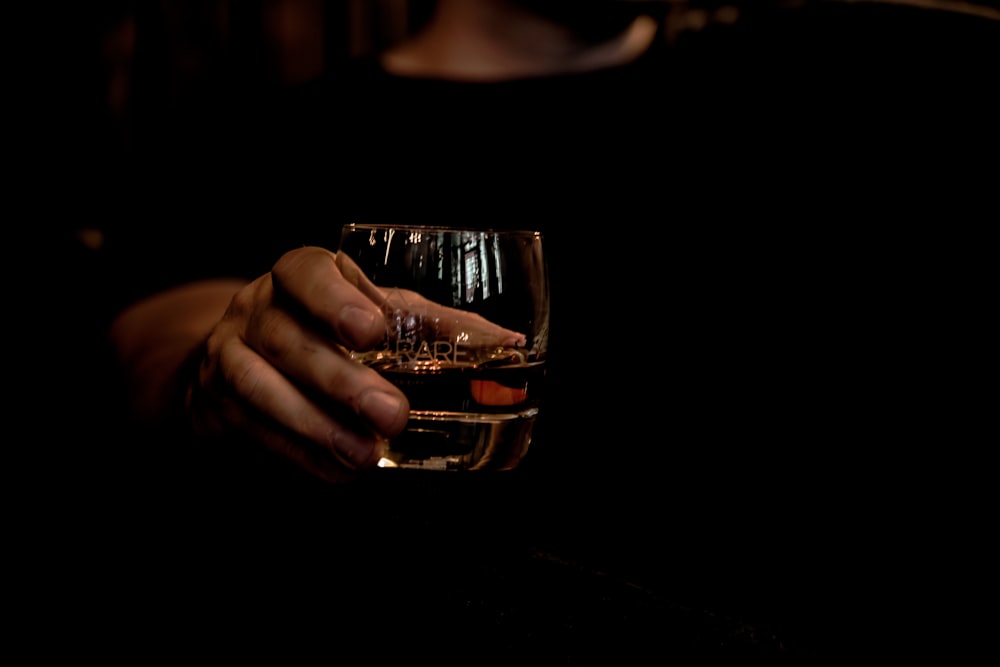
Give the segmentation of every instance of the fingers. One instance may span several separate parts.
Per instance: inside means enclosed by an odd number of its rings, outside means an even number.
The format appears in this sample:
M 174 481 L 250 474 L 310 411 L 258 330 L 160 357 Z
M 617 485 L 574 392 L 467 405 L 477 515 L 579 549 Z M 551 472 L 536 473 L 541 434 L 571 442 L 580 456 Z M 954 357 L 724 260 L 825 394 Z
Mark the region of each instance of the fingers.
M 339 483 L 355 479 L 363 470 L 373 466 L 366 464 L 357 470 L 329 450 L 305 438 L 297 436 L 266 416 L 258 412 L 236 397 L 226 394 L 219 395 L 195 389 L 189 396 L 188 405 L 194 419 L 195 432 L 205 434 L 233 431 L 241 433 L 288 462 L 325 481 Z M 375 442 L 370 459 L 377 462 L 385 445 Z
M 344 347 L 359 351 L 371 349 L 386 338 L 386 325 L 382 309 L 386 296 L 348 262 L 343 264 L 346 274 L 339 269 L 332 251 L 306 246 L 282 255 L 271 270 L 238 292 L 205 343 L 205 357 L 191 402 L 193 411 L 200 414 L 200 426 L 217 432 L 232 429 L 248 434 L 301 467 L 330 481 L 375 466 L 384 452 L 386 441 L 402 432 L 409 418 L 409 403 L 402 392 L 375 371 L 351 359 Z M 471 343 L 523 347 L 524 335 L 498 326 L 484 318 L 429 301 L 413 292 L 399 295 Z
M 409 290 L 389 289 L 385 297 L 385 307 L 406 315 L 416 314 L 434 322 L 439 334 L 454 341 L 460 341 L 467 346 L 474 347 L 500 346 L 505 347 L 522 347 L 526 345 L 526 335 L 500 326 L 478 314 L 450 307 L 431 301 L 418 293 Z
M 269 364 L 260 359 L 229 359 L 226 354 L 252 356 L 252 351 L 245 347 L 229 346 L 220 359 L 226 381 L 235 389 L 235 393 L 256 409 L 284 426 L 297 435 L 323 446 L 348 468 L 354 470 L 369 468 L 375 464 L 381 454 L 382 439 L 372 435 L 364 435 L 345 426 L 311 400 Z M 225 377 L 226 369 L 239 369 L 239 377 Z
M 242 433 L 259 445 L 291 464 L 322 480 L 334 483 L 339 483 L 353 480 L 372 465 L 361 468 L 353 468 L 334 455 L 328 450 L 304 438 L 296 436 L 263 415 L 259 415 L 237 400 L 229 398 L 222 404 L 213 406 L 212 410 L 226 415 L 227 431 Z M 379 446 L 376 451 L 381 452 L 383 447 Z M 373 455 L 373 462 L 379 460 Z M 200 432 L 218 432 L 209 430 Z
M 322 248 L 304 247 L 289 252 L 282 256 L 274 266 L 271 273 L 274 289 L 306 308 L 310 315 L 331 328 L 339 341 L 353 350 L 368 350 L 382 340 L 385 334 L 384 319 L 381 311 L 371 297 L 376 295 L 366 295 L 347 279 L 337 267 L 335 254 Z
M 344 473 L 374 467 L 384 452 L 385 439 L 399 434 L 406 425 L 410 407 L 403 393 L 372 370 L 349 358 L 340 344 L 367 346 L 384 338 L 383 317 L 375 305 L 339 275 L 331 253 L 314 247 L 291 252 L 276 263 L 280 273 L 261 276 L 235 295 L 224 316 L 206 340 L 205 362 L 199 372 L 198 395 L 191 399 L 202 429 L 217 432 L 233 429 L 249 435 L 296 464 L 326 479 L 335 479 Z M 274 286 L 280 283 L 285 292 L 279 294 Z
M 262 443 L 325 478 L 336 477 L 336 470 L 357 471 L 373 467 L 381 456 L 385 445 L 382 437 L 356 425 L 346 414 L 320 405 L 252 349 L 240 343 L 238 337 L 213 334 L 209 340 L 208 363 L 201 370 L 199 400 L 209 402 L 210 413 L 227 427 L 249 434 Z M 203 419 L 201 423 L 208 426 L 209 420 Z M 197 406 L 203 413 L 206 406 Z
M 340 347 L 292 316 L 288 310 L 272 307 L 255 311 L 240 334 L 241 341 L 261 356 L 261 361 L 278 369 L 283 380 L 289 378 L 311 395 L 321 399 L 323 405 L 346 405 L 352 414 L 358 416 L 375 435 L 392 438 L 404 429 L 410 407 L 403 393 L 380 375 L 347 357 Z M 266 302 L 269 287 L 266 281 L 261 280 L 253 286 L 257 294 L 254 300 Z M 248 363 L 253 360 L 237 358 L 235 350 L 231 363 Z M 241 306 L 236 303 L 233 311 Z
M 286 293 L 299 303 L 306 305 L 311 315 L 328 324 L 342 343 L 354 350 L 368 350 L 384 339 L 385 333 L 384 309 L 396 309 L 406 313 L 416 313 L 436 320 L 446 335 L 456 337 L 460 335 L 465 343 L 478 346 L 498 345 L 519 347 L 527 344 L 524 334 L 500 326 L 479 315 L 436 303 L 413 291 L 397 289 L 383 289 L 373 284 L 350 258 L 343 254 L 337 255 L 323 248 L 305 247 L 287 253 L 275 265 L 272 271 L 274 290 Z

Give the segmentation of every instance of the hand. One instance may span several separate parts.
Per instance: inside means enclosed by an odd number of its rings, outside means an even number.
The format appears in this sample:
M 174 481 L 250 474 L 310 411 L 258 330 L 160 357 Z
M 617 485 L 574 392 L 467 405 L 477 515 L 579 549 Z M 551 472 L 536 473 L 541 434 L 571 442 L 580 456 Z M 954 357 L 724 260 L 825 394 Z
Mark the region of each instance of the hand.
M 523 347 L 526 343 L 526 335 L 504 328 L 475 313 L 445 306 L 435 302 L 414 291 L 391 287 L 382 287 L 374 285 L 352 259 L 341 253 L 335 259 L 342 276 L 379 307 L 386 316 L 394 315 L 401 320 L 409 316 L 433 325 L 435 339 L 449 339 L 453 342 L 458 341 L 469 347 Z
M 404 394 L 374 371 L 349 359 L 344 349 L 367 350 L 384 340 L 384 318 L 380 309 L 341 274 L 332 251 L 306 246 L 289 252 L 280 258 L 269 273 L 248 284 L 233 297 L 222 319 L 214 326 L 205 343 L 197 375 L 185 398 L 197 431 L 208 434 L 235 431 L 246 434 L 322 478 L 339 482 L 375 465 L 382 455 L 385 440 L 403 431 L 410 409 Z

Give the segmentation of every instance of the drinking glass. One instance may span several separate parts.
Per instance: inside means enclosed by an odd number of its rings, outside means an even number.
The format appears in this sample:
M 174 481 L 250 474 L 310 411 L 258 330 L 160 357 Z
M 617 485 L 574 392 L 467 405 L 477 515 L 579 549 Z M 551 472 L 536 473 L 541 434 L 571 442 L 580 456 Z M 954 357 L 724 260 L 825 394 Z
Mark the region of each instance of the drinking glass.
M 535 421 L 541 407 L 548 339 L 549 291 L 542 234 L 536 231 L 486 230 L 380 224 L 350 224 L 343 227 L 336 261 L 342 273 L 383 310 L 385 318 L 385 338 L 375 350 L 347 351 L 358 362 L 369 366 L 400 388 L 411 402 L 406 431 L 389 442 L 380 467 L 456 471 L 513 469 L 528 452 Z

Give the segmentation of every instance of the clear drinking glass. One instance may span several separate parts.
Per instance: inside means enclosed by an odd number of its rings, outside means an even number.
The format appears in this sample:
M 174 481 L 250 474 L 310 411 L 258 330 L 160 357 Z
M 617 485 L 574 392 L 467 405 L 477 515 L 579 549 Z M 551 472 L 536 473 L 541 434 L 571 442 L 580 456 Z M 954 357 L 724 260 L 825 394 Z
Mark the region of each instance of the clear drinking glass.
M 400 225 L 352 224 L 344 226 L 336 259 L 342 273 L 383 309 L 386 331 L 384 342 L 374 350 L 349 352 L 354 359 L 376 370 L 406 393 L 411 409 L 406 431 L 391 441 L 380 466 L 429 470 L 503 470 L 515 468 L 527 453 L 535 420 L 541 407 L 548 337 L 549 291 L 541 232 L 482 230 Z

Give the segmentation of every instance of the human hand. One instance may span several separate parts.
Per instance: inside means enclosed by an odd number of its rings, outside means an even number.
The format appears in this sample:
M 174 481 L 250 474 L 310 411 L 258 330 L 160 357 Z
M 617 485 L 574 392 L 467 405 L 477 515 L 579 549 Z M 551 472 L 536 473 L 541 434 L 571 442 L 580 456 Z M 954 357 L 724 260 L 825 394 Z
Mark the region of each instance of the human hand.
M 234 431 L 248 436 L 321 478 L 341 482 L 378 463 L 387 439 L 403 431 L 410 406 L 401 391 L 372 370 L 351 360 L 344 348 L 365 351 L 384 340 L 386 324 L 378 306 L 341 275 L 332 252 L 318 247 L 302 247 L 284 254 L 269 271 L 236 293 L 221 320 L 213 328 L 204 345 L 197 374 L 185 398 L 197 432 L 207 434 Z
M 525 347 L 526 335 L 500 326 L 475 313 L 454 308 L 435 302 L 412 290 L 378 286 L 372 283 L 355 262 L 342 252 L 335 257 L 342 276 L 380 308 L 387 318 L 394 318 L 401 322 L 410 320 L 414 322 L 402 325 L 403 330 L 410 326 L 433 327 L 433 339 L 448 339 L 454 342 L 460 342 L 469 347 Z

